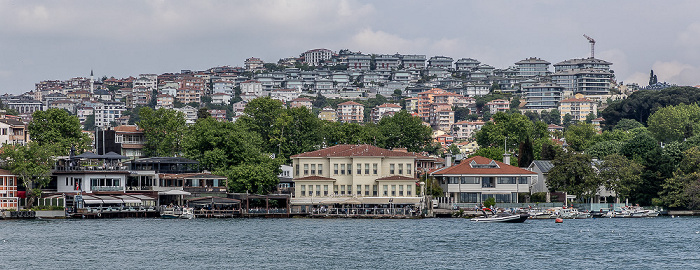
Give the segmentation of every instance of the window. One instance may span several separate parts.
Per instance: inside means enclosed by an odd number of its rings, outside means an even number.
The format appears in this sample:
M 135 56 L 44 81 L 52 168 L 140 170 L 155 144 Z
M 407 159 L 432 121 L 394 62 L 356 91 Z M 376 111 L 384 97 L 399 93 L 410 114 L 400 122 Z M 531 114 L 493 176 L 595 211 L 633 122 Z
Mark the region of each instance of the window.
M 306 185 L 301 185 L 301 192 L 300 192 L 302 197 L 305 196 L 306 196 Z
M 399 196 L 404 196 L 404 185 L 399 185 Z
M 412 187 L 411 185 L 407 185 L 406 188 L 406 195 L 408 196 L 412 196 Z
M 334 175 L 338 175 L 339 174 L 338 165 L 339 164 L 334 164 Z
M 460 177 L 447 177 L 448 179 L 448 184 L 459 184 L 459 181 Z
M 352 185 L 347 185 L 347 193 L 348 195 L 352 195 Z
M 309 164 L 304 164 L 304 176 L 308 175 L 309 171 Z
M 334 195 L 338 195 L 338 185 L 334 185 Z
M 357 185 L 356 188 L 356 193 L 357 195 L 361 195 L 361 185 Z
M 316 164 L 311 164 L 311 175 L 316 175 Z
M 516 177 L 498 177 L 497 183 L 500 184 L 516 184 Z
M 396 185 L 392 185 L 391 188 L 392 189 L 391 192 L 391 196 L 396 196 Z
M 530 177 L 518 177 L 518 184 L 528 184 L 528 178 Z
M 395 173 L 395 164 L 390 164 L 390 175 L 394 175 Z
M 477 177 L 461 177 L 461 184 L 479 184 L 479 178 Z
M 384 196 L 388 196 L 388 185 L 383 185 L 383 194 Z
M 368 163 L 363 164 L 365 165 L 365 174 L 368 175 L 370 174 L 370 170 L 369 166 L 370 164 Z
M 370 190 L 370 186 L 369 185 L 365 185 L 365 196 L 369 196 L 370 194 L 369 195 Z
M 299 169 L 300 165 L 298 164 L 296 164 L 295 169 L 295 176 L 297 176 L 298 178 L 299 174 Z
M 316 185 L 316 196 L 320 196 L 321 194 L 321 187 L 320 185 Z
M 378 165 L 379 164 L 375 163 L 373 165 L 373 175 L 377 175 L 378 173 Z
M 460 202 L 463 203 L 477 203 L 478 201 L 479 193 L 469 193 L 464 192 L 460 193 Z
M 328 195 L 329 191 L 329 187 L 328 185 L 324 185 L 324 196 L 328 196 L 329 194 Z
M 398 175 L 403 175 L 403 164 L 398 164 Z
M 345 175 L 345 166 L 346 166 L 345 164 L 341 164 L 340 167 L 341 175 Z
M 373 185 L 373 196 L 378 196 L 378 187 L 377 185 Z
M 309 188 L 308 195 L 309 196 L 313 196 L 313 185 L 309 185 L 308 188 Z
M 341 186 L 341 193 L 339 194 L 344 195 L 345 195 L 345 185 L 341 185 L 340 188 Z
M 362 167 L 361 169 L 362 165 L 361 167 L 362 164 L 357 164 L 356 175 L 361 175 L 362 173 Z
M 352 164 L 347 164 L 347 173 L 348 175 L 352 175 Z
M 323 175 L 323 164 L 318 164 L 318 175 Z
M 406 164 L 406 173 L 409 175 L 413 174 L 412 173 L 412 164 Z

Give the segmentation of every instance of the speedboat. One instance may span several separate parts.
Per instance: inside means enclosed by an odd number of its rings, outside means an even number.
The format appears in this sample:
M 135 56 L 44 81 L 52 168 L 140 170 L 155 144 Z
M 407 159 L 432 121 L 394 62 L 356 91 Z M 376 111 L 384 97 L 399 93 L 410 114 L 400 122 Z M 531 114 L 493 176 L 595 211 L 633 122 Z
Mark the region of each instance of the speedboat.
M 514 223 L 522 223 L 529 218 L 529 214 L 525 213 L 517 214 L 510 213 L 506 213 L 502 212 L 503 213 L 499 213 L 491 215 L 490 216 L 485 214 L 483 217 L 472 218 L 471 221 L 480 222 L 491 222 Z

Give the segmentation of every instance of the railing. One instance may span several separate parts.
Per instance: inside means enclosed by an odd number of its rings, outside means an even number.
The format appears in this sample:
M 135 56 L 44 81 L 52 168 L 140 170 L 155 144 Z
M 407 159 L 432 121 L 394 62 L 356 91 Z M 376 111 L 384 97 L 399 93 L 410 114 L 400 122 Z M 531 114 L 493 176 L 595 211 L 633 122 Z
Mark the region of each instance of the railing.
M 380 217 L 383 216 L 387 217 L 392 216 L 407 216 L 405 217 L 417 216 L 420 214 L 417 209 L 410 207 L 405 208 L 315 208 L 308 210 L 306 208 L 296 209 L 292 208 L 291 213 L 294 214 L 305 214 L 329 216 L 376 216 Z
M 120 191 L 124 190 L 124 187 L 118 186 L 92 186 L 91 189 L 93 191 Z
M 58 166 L 54 167 L 55 172 L 56 171 L 103 171 L 107 170 L 108 171 L 112 171 L 127 170 L 127 166 Z
M 206 192 L 227 192 L 227 188 L 225 187 L 183 187 L 183 190 L 189 192 L 201 193 Z

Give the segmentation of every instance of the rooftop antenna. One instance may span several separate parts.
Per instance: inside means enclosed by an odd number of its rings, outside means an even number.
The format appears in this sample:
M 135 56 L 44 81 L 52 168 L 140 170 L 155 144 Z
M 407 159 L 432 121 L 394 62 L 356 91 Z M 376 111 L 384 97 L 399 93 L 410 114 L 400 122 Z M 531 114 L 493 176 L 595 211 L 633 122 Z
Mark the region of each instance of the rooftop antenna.
M 590 37 L 585 34 L 583 36 L 589 41 L 591 48 L 591 56 L 589 57 L 594 58 L 594 49 L 595 41 L 594 39 Z

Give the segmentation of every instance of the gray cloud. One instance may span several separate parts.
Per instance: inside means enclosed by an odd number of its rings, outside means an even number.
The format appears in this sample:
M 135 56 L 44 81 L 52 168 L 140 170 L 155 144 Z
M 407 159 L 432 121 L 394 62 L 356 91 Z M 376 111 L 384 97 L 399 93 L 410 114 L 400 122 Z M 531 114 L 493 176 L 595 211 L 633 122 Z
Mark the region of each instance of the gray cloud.
M 672 5 L 657 1 L 439 1 L 428 3 L 422 1 L 271 1 L 0 1 L 0 87 L 0 92 L 19 93 L 33 89 L 33 84 L 41 80 L 86 76 L 92 68 L 96 74 L 121 77 L 146 73 L 176 72 L 182 69 L 202 69 L 219 65 L 242 65 L 244 59 L 253 55 L 271 63 L 283 57 L 297 56 L 303 51 L 314 48 L 347 49 L 378 53 L 411 53 L 450 56 L 454 58 L 471 57 L 501 69 L 527 57 L 536 56 L 554 63 L 562 60 L 588 56 L 588 44 L 581 34 L 587 34 L 597 39 L 596 56 L 613 62 L 618 81 L 645 83 L 650 69 L 657 68 L 660 80 L 678 84 L 700 84 L 700 54 L 697 50 L 700 39 L 700 24 L 694 19 L 700 7 L 699 1 L 674 1 Z

